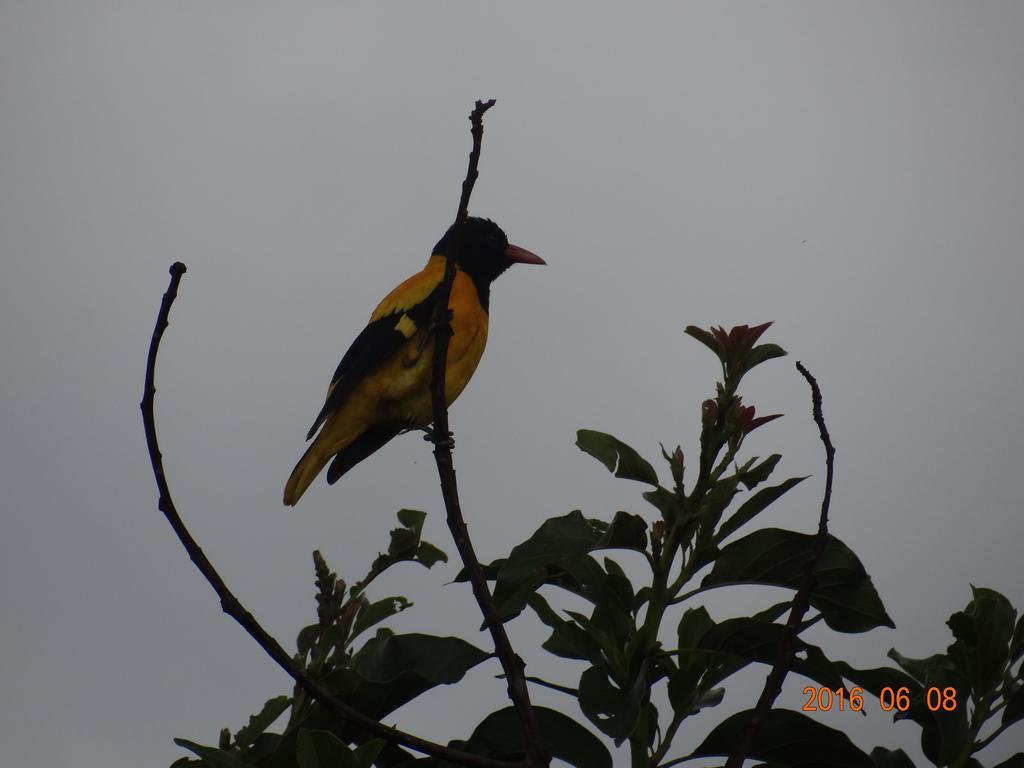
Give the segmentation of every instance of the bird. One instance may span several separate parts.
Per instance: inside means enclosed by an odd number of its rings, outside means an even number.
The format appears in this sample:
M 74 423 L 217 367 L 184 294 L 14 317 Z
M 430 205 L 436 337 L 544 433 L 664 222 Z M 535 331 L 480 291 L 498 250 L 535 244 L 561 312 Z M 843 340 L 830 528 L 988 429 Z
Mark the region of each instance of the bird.
M 399 284 L 375 308 L 368 323 L 343 356 L 331 380 L 324 403 L 305 439 L 314 440 L 296 465 L 285 486 L 283 504 L 293 507 L 328 463 L 327 482 L 331 484 L 398 435 L 412 429 L 426 428 L 433 418 L 430 388 L 435 333 L 432 322 L 440 295 L 448 255 L 456 262 L 448 307 L 452 333 L 447 352 L 445 398 L 448 406 L 459 396 L 477 368 L 487 341 L 491 283 L 514 263 L 545 265 L 545 260 L 526 249 L 510 244 L 503 230 L 488 218 L 468 217 L 452 225 L 434 247 L 424 268 Z

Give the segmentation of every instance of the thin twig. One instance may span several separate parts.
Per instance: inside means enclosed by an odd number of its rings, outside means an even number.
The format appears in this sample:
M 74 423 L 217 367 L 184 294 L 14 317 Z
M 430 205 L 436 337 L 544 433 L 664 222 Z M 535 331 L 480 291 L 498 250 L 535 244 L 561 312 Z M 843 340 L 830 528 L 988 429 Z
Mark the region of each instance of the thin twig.
M 538 725 L 531 705 L 524 672 L 524 665 L 513 649 L 498 614 L 484 574 L 473 548 L 461 509 L 452 455 L 453 439 L 450 431 L 445 391 L 447 352 L 451 335 L 449 300 L 455 273 L 453 253 L 460 245 L 458 238 L 447 254 L 445 273 L 434 321 L 435 340 L 431 386 L 433 418 L 432 441 L 447 517 L 448 525 L 469 577 L 473 592 L 495 645 L 495 650 L 507 679 L 509 696 L 515 707 L 523 730 L 527 763 L 533 766 L 547 766 L 550 761 L 542 742 Z M 470 117 L 473 143 L 456 219 L 456 226 L 467 218 L 469 199 L 477 177 L 483 129 L 482 116 L 496 102 L 478 100 Z
M 455 223 L 463 222 L 467 217 L 469 200 L 478 177 L 478 167 L 483 131 L 483 115 L 497 102 L 493 98 L 485 102 L 476 101 L 474 109 L 469 118 L 471 122 L 472 149 L 470 154 L 466 177 L 463 182 Z
M 169 311 L 177 295 L 178 286 L 186 268 L 184 264 L 176 262 L 170 266 L 171 281 L 162 300 L 148 354 L 143 398 L 140 404 L 149 454 L 159 493 L 158 507 L 166 518 L 192 560 L 219 597 L 222 610 L 237 621 L 248 634 L 255 639 L 268 655 L 317 701 L 343 718 L 372 734 L 414 750 L 471 768 L 515 768 L 522 764 L 492 759 L 449 748 L 387 726 L 360 712 L 339 699 L 317 681 L 306 674 L 293 660 L 285 650 L 258 622 L 230 590 L 184 524 L 174 505 L 165 473 L 156 433 L 154 412 L 156 359 L 163 334 L 168 324 Z
M 804 616 L 809 609 L 811 596 L 817 581 L 815 573 L 818 562 L 826 547 L 828 535 L 828 518 L 833 482 L 835 449 L 831 441 L 822 412 L 822 397 L 817 381 L 809 371 L 798 360 L 796 367 L 810 385 L 812 394 L 812 414 L 825 449 L 826 459 L 826 478 L 817 534 L 809 557 L 804 567 L 802 583 L 794 598 L 784 633 L 779 642 L 774 663 L 766 679 L 763 690 L 747 725 L 740 733 L 725 768 L 741 768 L 751 744 L 779 694 L 796 652 L 799 630 Z

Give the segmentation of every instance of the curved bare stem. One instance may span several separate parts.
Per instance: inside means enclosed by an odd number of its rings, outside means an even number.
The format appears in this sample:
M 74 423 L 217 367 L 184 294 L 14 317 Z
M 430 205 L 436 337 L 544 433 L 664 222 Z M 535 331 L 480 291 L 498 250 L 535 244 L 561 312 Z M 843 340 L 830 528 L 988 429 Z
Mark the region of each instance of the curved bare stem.
M 187 268 L 180 261 L 170 266 L 171 280 L 162 300 L 148 353 L 143 398 L 140 404 L 149 454 L 159 494 L 158 507 L 166 518 L 191 559 L 219 597 L 222 610 L 237 622 L 294 681 L 324 706 L 373 735 L 420 752 L 471 768 L 515 768 L 523 764 L 492 759 L 449 748 L 385 725 L 346 704 L 300 668 L 275 638 L 266 631 L 230 590 L 184 524 L 172 499 L 156 434 L 154 410 L 155 392 L 155 366 L 160 343 L 168 322 L 169 311 L 177 295 L 178 285 Z

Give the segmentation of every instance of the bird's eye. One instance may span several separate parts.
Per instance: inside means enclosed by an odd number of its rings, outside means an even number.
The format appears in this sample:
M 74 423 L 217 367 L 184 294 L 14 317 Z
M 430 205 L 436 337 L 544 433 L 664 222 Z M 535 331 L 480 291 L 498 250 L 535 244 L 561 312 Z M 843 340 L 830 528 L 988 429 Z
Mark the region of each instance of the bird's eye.
M 486 245 L 490 248 L 497 248 L 499 245 L 498 238 L 493 235 L 489 235 L 486 239 Z

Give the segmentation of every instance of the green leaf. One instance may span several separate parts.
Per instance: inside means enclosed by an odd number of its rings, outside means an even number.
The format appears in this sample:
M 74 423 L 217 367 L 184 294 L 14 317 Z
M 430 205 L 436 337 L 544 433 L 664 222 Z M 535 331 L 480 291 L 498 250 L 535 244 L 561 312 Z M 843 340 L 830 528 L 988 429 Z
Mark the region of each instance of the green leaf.
M 371 682 L 392 683 L 404 675 L 415 674 L 435 684 L 448 684 L 458 682 L 467 671 L 492 655 L 457 637 L 442 637 L 416 633 L 378 637 L 367 642 L 353 660 L 354 671 L 364 680 Z
M 714 538 L 715 542 L 719 543 L 742 526 L 751 520 L 788 491 L 808 477 L 807 476 L 790 478 L 780 484 L 762 489 L 745 501 L 734 514 L 727 519 L 719 528 Z
M 387 742 L 380 738 L 376 738 L 362 744 L 353 751 L 353 755 L 356 768 L 372 768 L 375 761 L 387 745 Z
M 438 685 L 459 682 L 467 671 L 491 655 L 457 637 L 439 637 L 421 634 L 392 635 L 378 632 L 378 636 L 368 641 L 353 659 L 351 669 L 339 669 L 329 675 L 327 681 L 330 688 L 367 715 L 379 719 L 426 691 Z
M 754 367 L 768 360 L 788 355 L 786 351 L 777 345 L 769 343 L 753 347 L 747 355 L 746 360 L 746 370 L 748 371 Z
M 298 633 L 297 640 L 297 651 L 300 657 L 304 657 L 311 652 L 320 636 L 322 629 L 319 624 L 313 624 L 305 627 Z
M 647 522 L 641 516 L 621 511 L 617 511 L 609 527 L 594 545 L 592 549 L 623 549 L 646 552 L 648 543 Z
M 497 583 L 493 592 L 493 596 L 499 619 L 504 623 L 519 615 L 529 600 L 543 583 L 548 583 L 552 580 L 545 569 L 544 574 L 538 573 L 535 577 L 518 580 L 504 580 Z
M 658 510 L 665 521 L 671 523 L 677 520 L 684 512 L 684 504 L 682 499 L 674 493 L 660 486 L 651 491 L 646 491 L 641 494 L 643 498 Z
M 412 606 L 411 602 L 403 596 L 393 596 L 382 599 L 364 606 L 357 615 L 354 623 L 350 639 L 353 639 L 364 631 Z
M 565 558 L 561 562 L 551 563 L 548 568 L 549 576 L 545 583 L 556 585 L 561 588 L 583 597 L 595 605 L 605 601 L 609 577 L 595 558 L 588 554 L 584 554 Z M 620 602 L 627 611 L 629 607 L 619 595 L 631 595 L 631 587 L 628 583 L 613 591 L 612 597 Z
M 629 581 L 624 571 L 616 561 L 609 557 L 602 558 L 604 567 L 609 577 L 613 577 L 618 580 L 620 579 L 625 581 L 622 594 L 622 600 L 628 596 L 628 600 L 632 603 L 634 596 L 632 590 L 632 585 Z
M 296 754 L 296 760 L 298 768 L 359 768 L 349 747 L 331 732 L 323 730 L 312 730 L 300 728 L 297 735 Z
M 439 561 L 447 561 L 447 555 L 434 545 L 421 541 L 422 528 L 427 514 L 419 510 L 403 509 L 398 511 L 397 516 L 402 526 L 391 530 L 389 547 L 387 553 L 381 554 L 372 563 L 369 573 L 363 580 L 352 586 L 350 594 L 354 596 L 362 591 L 370 581 L 395 564 L 402 562 L 418 562 L 428 568 Z
M 732 476 L 715 483 L 704 497 L 700 506 L 699 514 L 701 527 L 710 541 L 711 534 L 718 525 L 723 514 L 739 491 L 739 480 L 738 476 Z
M 937 765 L 948 765 L 961 753 L 970 737 L 967 714 L 970 691 L 966 679 L 959 673 L 937 666 L 928 672 L 925 680 L 924 689 L 912 698 L 907 717 L 922 726 L 921 749 L 928 759 Z M 927 703 L 927 693 L 931 688 L 940 691 L 953 686 L 956 690 L 956 707 L 951 711 L 931 711 Z
M 614 739 L 618 747 L 623 740 L 634 729 L 639 712 L 635 710 L 631 724 L 623 722 L 622 714 L 625 704 L 625 694 L 609 680 L 604 669 L 595 666 L 587 669 L 581 675 L 578 688 L 578 696 L 580 707 L 585 716 L 603 732 Z
M 1015 691 L 1010 695 L 1006 703 L 1002 718 L 1002 725 L 1007 726 L 1024 718 L 1024 685 L 1017 687 Z
M 628 690 L 623 691 L 610 681 L 605 670 L 598 667 L 589 667 L 580 677 L 578 698 L 581 710 L 599 729 L 615 741 L 616 746 L 620 746 L 624 740 L 630 736 L 636 728 L 647 689 L 645 682 L 646 671 L 642 670 Z
M 776 621 L 784 615 L 790 612 L 792 605 L 791 601 L 782 601 L 766 608 L 759 612 L 754 614 L 752 618 L 762 621 L 772 622 Z
M 435 564 L 439 562 L 448 562 L 448 555 L 443 551 L 429 542 L 421 541 L 418 546 L 414 555 L 413 560 L 423 565 L 429 569 Z
M 528 605 L 535 611 L 542 622 L 552 629 L 552 634 L 541 646 L 554 655 L 565 658 L 585 660 L 597 665 L 605 663 L 601 647 L 588 633 L 574 623 L 563 619 L 555 612 L 541 595 L 535 593 L 528 599 Z
M 910 707 L 905 714 L 894 710 L 894 719 L 908 718 L 922 726 L 922 748 L 929 760 L 938 765 L 945 765 L 959 752 L 969 734 L 966 720 L 968 689 L 966 681 L 946 656 L 936 655 L 922 659 L 910 659 L 892 649 L 888 653 L 905 671 L 883 667 L 864 670 L 854 668 L 844 662 L 835 663 L 844 676 L 878 697 L 885 687 L 895 691 L 904 686 L 909 690 Z M 928 708 L 927 693 L 929 688 L 936 687 L 941 691 L 949 685 L 957 689 L 957 706 L 953 712 L 940 710 L 933 712 Z
M 690 608 L 685 611 L 677 626 L 678 648 L 683 649 L 694 649 L 698 647 L 705 633 L 715 626 L 714 622 L 704 607 L 700 606 L 695 608 Z M 706 654 L 685 652 L 680 654 L 678 661 L 680 668 L 690 668 L 698 665 L 702 667 Z
M 901 687 L 908 687 L 908 694 L 912 697 L 917 695 L 921 690 L 921 684 L 905 673 L 892 667 L 880 667 L 868 669 L 858 669 L 842 661 L 836 661 L 835 665 L 844 678 L 852 682 L 877 698 L 885 687 L 896 691 Z
M 672 671 L 669 676 L 667 691 L 670 703 L 674 712 L 687 716 L 695 714 L 702 709 L 717 706 L 724 699 L 724 688 L 711 688 L 703 684 L 701 676 L 705 669 L 696 667 L 692 668 L 683 667 Z
M 698 712 L 703 709 L 717 706 L 724 700 L 725 688 L 713 688 L 702 693 L 693 704 L 691 710 L 691 714 Z
M 245 761 L 263 768 L 267 768 L 270 758 L 277 753 L 284 737 L 280 734 L 264 732 L 255 738 L 252 744 L 241 753 Z
M 291 706 L 292 701 L 291 697 L 282 695 L 269 699 L 264 705 L 260 712 L 251 716 L 246 726 L 239 729 L 234 738 L 234 745 L 243 749 L 249 746 L 284 712 Z
M 175 744 L 191 751 L 200 757 L 208 768 L 254 768 L 250 764 L 243 761 L 234 754 L 217 748 L 201 745 L 185 739 L 174 738 Z
M 891 750 L 881 747 L 877 747 L 871 751 L 870 755 L 875 767 L 876 768 L 915 768 L 914 764 L 906 754 L 901 749 Z
M 835 630 L 845 632 L 864 632 L 879 626 L 894 626 L 860 561 L 852 551 L 836 537 L 830 535 L 815 568 L 817 582 L 811 596 L 811 603 L 823 616 L 827 624 Z M 774 528 L 766 528 L 754 532 L 727 545 L 719 552 L 712 570 L 702 582 L 702 588 L 734 582 L 760 583 L 797 589 L 803 584 L 804 568 L 814 545 L 815 536 Z
M 539 574 L 549 563 L 556 563 L 569 557 L 588 553 L 596 544 L 604 533 L 583 516 L 579 510 L 574 510 L 566 515 L 546 520 L 529 539 L 513 548 L 509 556 L 498 571 L 498 580 L 517 580 Z
M 759 464 L 739 474 L 737 480 L 745 485 L 748 490 L 752 490 L 758 485 L 768 479 L 775 467 L 781 459 L 781 454 L 772 454 Z
M 635 480 L 654 486 L 659 486 L 657 475 L 651 464 L 639 455 L 637 451 L 613 436 L 602 432 L 582 429 L 578 430 L 576 444 L 580 449 L 596 458 L 618 477 Z
M 693 705 L 701 696 L 700 680 L 710 662 L 706 654 L 696 650 L 704 634 L 715 625 L 704 607 L 688 608 L 683 614 L 677 626 L 677 645 L 679 652 L 675 655 L 677 667 L 670 672 L 667 690 L 673 711 L 692 713 Z
M 608 659 L 614 665 L 621 656 L 621 644 L 616 642 L 609 633 L 597 625 L 588 617 L 578 612 L 566 610 L 566 614 L 572 618 L 575 624 L 579 626 L 600 646 L 604 658 Z
M 776 709 L 768 712 L 748 748 L 748 757 L 778 764 L 787 768 L 874 768 L 871 758 L 854 745 L 843 732 L 830 728 L 800 713 L 788 710 Z M 728 718 L 714 729 L 690 757 L 727 757 L 731 752 L 742 731 L 746 728 L 753 710 L 746 710 Z
M 906 657 L 894 649 L 890 649 L 886 655 L 895 661 L 919 686 L 923 686 L 931 673 L 938 668 L 953 673 L 957 672 L 957 667 L 948 657 L 942 654 L 935 654 L 927 658 L 917 659 Z
M 721 654 L 728 654 L 742 661 L 740 665 L 727 665 L 729 676 L 752 661 L 770 665 L 775 663 L 780 641 L 788 631 L 784 625 L 762 621 L 747 617 L 727 619 L 709 629 L 699 641 L 698 647 L 713 653 L 712 659 L 721 658 Z M 797 638 L 796 642 L 797 654 L 791 665 L 791 670 L 832 690 L 843 687 L 842 677 L 836 667 L 818 646 L 810 645 Z M 712 673 L 708 676 L 712 685 L 724 678 Z
M 580 593 L 594 604 L 591 620 L 595 626 L 602 628 L 621 646 L 625 646 L 636 631 L 634 608 L 634 596 L 631 583 L 614 561 L 604 558 L 611 572 L 607 573 L 600 570 L 597 576 L 588 583 L 583 584 Z M 572 563 L 568 563 L 568 570 L 573 574 Z M 591 557 L 585 559 L 592 561 Z
M 481 563 L 481 567 L 484 576 L 487 581 L 495 581 L 499 571 L 506 561 L 506 558 L 499 558 L 489 563 Z M 470 581 L 467 569 L 463 566 L 459 571 L 454 579 L 455 583 L 467 583 Z
M 686 327 L 684 332 L 699 341 L 707 347 L 724 362 L 720 346 L 712 334 L 702 328 L 692 325 Z
M 552 756 L 578 768 L 612 768 L 612 758 L 604 744 L 593 734 L 574 720 L 559 712 L 547 708 L 534 706 L 533 708 L 544 743 Z M 506 759 L 516 759 L 526 754 L 517 713 L 513 707 L 507 707 L 490 714 L 479 724 L 464 747 L 477 754 Z
M 667 693 L 672 710 L 676 713 L 681 713 L 685 716 L 691 714 L 692 709 L 691 704 L 699 695 L 698 685 L 701 672 L 688 669 L 674 669 L 668 674 Z
M 952 614 L 947 622 L 956 640 L 948 649 L 948 655 L 963 672 L 970 683 L 976 699 L 986 698 L 1001 681 L 1010 656 L 1010 644 L 1017 614 L 1008 600 L 996 590 L 972 587 L 973 599 L 963 611 Z
M 1016 624 L 1011 642 L 1011 663 L 1016 663 L 1024 654 L 1024 613 L 1018 619 Z
M 712 562 L 718 557 L 720 552 L 719 547 L 713 543 L 698 544 L 693 553 L 692 560 L 691 572 L 695 574 Z
M 390 533 L 391 539 L 387 554 L 396 560 L 411 559 L 419 543 L 423 524 L 426 514 L 418 510 L 402 509 L 396 514 L 402 527 L 393 529 Z
M 397 512 L 397 517 L 399 521 L 404 527 L 409 529 L 419 536 L 426 518 L 426 512 L 419 510 L 404 508 Z
M 505 621 L 519 614 L 531 594 L 542 584 L 553 580 L 568 567 L 573 567 L 579 577 L 581 568 L 603 572 L 591 558 L 592 565 L 581 561 L 581 556 L 592 550 L 607 531 L 607 525 L 585 518 L 578 509 L 566 515 L 546 520 L 529 539 L 516 546 L 498 570 L 494 596 L 499 615 Z
M 255 763 L 258 768 L 299 768 L 299 734 L 303 731 L 313 733 L 314 745 L 319 748 L 318 733 L 329 732 L 341 743 L 345 745 L 366 739 L 369 734 L 315 703 L 297 722 L 290 724 L 289 729 L 280 739 L 276 749 Z M 395 744 L 390 744 L 378 738 L 366 742 L 354 750 L 350 747 L 353 762 L 340 765 L 368 768 L 375 764 L 378 768 L 394 768 L 412 763 L 413 755 Z M 322 753 L 318 759 L 322 768 L 334 768 L 335 763 L 325 762 Z M 307 750 L 303 755 L 303 759 L 309 759 L 309 754 Z

